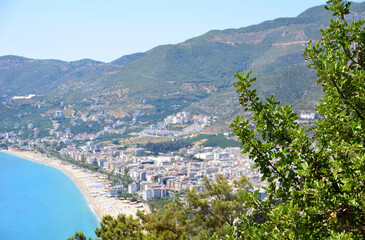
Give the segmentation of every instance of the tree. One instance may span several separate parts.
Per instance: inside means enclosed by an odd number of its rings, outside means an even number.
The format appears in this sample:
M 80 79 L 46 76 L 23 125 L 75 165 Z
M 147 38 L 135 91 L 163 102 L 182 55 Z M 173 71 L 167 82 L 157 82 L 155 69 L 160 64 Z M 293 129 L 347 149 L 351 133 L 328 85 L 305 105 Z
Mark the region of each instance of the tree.
M 309 67 L 316 69 L 319 78 L 317 83 L 322 85 L 322 89 L 326 94 L 316 108 L 322 119 L 315 122 L 315 126 L 309 129 L 297 123 L 297 114 L 293 112 L 291 105 L 282 106 L 273 96 L 263 101 L 258 97 L 256 91 L 249 88 L 256 79 L 249 76 L 251 72 L 235 74 L 238 81 L 235 86 L 239 95 L 239 101 L 246 111 L 252 111 L 251 121 L 240 116 L 236 118 L 231 126 L 233 132 L 237 134 L 244 148 L 243 153 L 247 153 L 253 159 L 263 175 L 262 179 L 270 183 L 266 190 L 268 200 L 258 201 L 258 191 L 243 195 L 247 209 L 240 217 L 241 223 L 234 229 L 229 230 L 227 240 L 238 237 L 248 239 L 365 239 L 365 233 L 365 66 L 365 53 L 364 49 L 365 39 L 364 21 L 348 23 L 346 19 L 349 13 L 350 3 L 339 0 L 328 0 L 325 8 L 332 11 L 335 19 L 331 20 L 328 29 L 322 30 L 322 38 L 314 45 L 311 41 L 303 53 L 310 62 Z
M 251 190 L 251 185 L 244 175 L 239 181 L 234 181 L 231 186 L 227 179 L 220 175 L 213 181 L 209 181 L 208 178 L 204 178 L 205 191 L 200 193 L 194 188 L 186 193 L 186 205 L 184 205 L 176 199 L 173 203 L 167 205 L 164 210 L 157 213 L 149 214 L 138 213 L 141 220 L 148 239 L 169 239 L 173 240 L 184 239 L 205 239 L 212 236 L 216 232 L 219 237 L 225 235 L 226 230 L 229 226 L 233 226 L 234 221 L 239 213 L 243 213 L 245 206 L 243 200 L 240 196 L 245 192 Z
M 196 189 L 189 190 L 186 195 L 187 209 L 191 214 L 191 225 L 190 230 L 194 230 L 196 234 L 202 239 L 212 236 L 215 232 L 218 236 L 222 236 L 225 234 L 227 227 L 232 226 L 239 213 L 242 214 L 245 209 L 244 201 L 241 195 L 252 189 L 251 185 L 245 176 L 241 177 L 239 181 L 234 181 L 232 186 L 222 175 L 218 175 L 215 182 L 211 182 L 205 176 L 204 180 L 205 192 L 197 193 Z
M 182 240 L 189 239 L 188 236 L 188 222 L 186 209 L 177 199 L 175 202 L 164 207 L 164 211 L 160 210 L 156 213 L 146 214 L 139 212 L 137 214 L 141 221 L 146 234 L 146 239 Z
M 128 218 L 125 214 L 120 214 L 116 219 L 109 215 L 104 216 L 100 224 L 100 228 L 96 228 L 95 232 L 97 236 L 104 240 L 111 239 L 138 240 L 143 239 L 143 235 L 140 223 L 138 219 L 134 219 L 131 214 Z
M 130 240 L 153 239 L 175 240 L 196 239 L 205 239 L 212 236 L 216 231 L 216 236 L 222 237 L 229 226 L 233 226 L 234 222 L 238 214 L 243 213 L 245 208 L 244 201 L 240 196 L 252 189 L 251 185 L 245 176 L 241 177 L 238 181 L 235 180 L 232 185 L 224 177 L 219 175 L 214 183 L 204 177 L 204 184 L 206 191 L 202 193 L 198 193 L 195 188 L 189 191 L 186 196 L 186 204 L 181 203 L 176 197 L 175 202 L 166 205 L 156 213 L 152 213 L 146 214 L 138 210 L 137 215 L 138 219 L 135 219 L 131 216 L 127 217 L 123 214 L 118 215 L 115 219 L 109 215 L 102 218 L 99 229 L 98 227 L 95 232 L 97 236 L 104 240 L 115 239 L 126 239 Z M 81 233 L 77 233 L 69 240 L 86 240 L 86 237 Z
M 140 223 L 138 219 L 134 219 L 131 214 L 128 218 L 125 214 L 120 214 L 116 219 L 109 215 L 104 216 L 100 224 L 100 227 L 95 230 L 97 237 L 101 237 L 102 240 L 109 240 L 113 239 L 118 240 L 140 240 L 145 239 L 141 229 Z M 87 239 L 83 232 L 77 232 L 71 237 L 67 240 L 85 240 Z M 93 240 L 91 237 L 89 240 Z
M 69 240 L 87 240 L 87 239 L 83 232 L 77 232 L 71 237 L 67 239 Z M 90 238 L 89 238 L 90 240 L 92 239 Z

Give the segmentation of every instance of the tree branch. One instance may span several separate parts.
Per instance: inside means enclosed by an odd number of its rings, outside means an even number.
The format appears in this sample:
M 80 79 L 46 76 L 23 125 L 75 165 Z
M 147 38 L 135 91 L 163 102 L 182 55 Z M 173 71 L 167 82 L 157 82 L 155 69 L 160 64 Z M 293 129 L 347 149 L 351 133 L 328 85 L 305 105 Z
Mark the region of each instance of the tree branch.
M 334 85 L 337 91 L 341 96 L 345 102 L 349 104 L 351 107 L 357 114 L 363 121 L 364 119 L 364 118 L 361 114 L 351 103 L 346 97 L 344 94 L 333 79 L 331 77 L 330 80 Z

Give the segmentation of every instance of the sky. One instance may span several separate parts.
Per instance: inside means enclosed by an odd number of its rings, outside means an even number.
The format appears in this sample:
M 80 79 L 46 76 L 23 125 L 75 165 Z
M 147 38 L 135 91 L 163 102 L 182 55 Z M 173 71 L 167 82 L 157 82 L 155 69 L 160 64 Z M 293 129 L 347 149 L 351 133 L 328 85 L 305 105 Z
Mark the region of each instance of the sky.
M 89 58 L 105 62 L 109 62 L 122 56 L 134 53 L 147 51 L 159 45 L 179 43 L 191 38 L 199 36 L 211 30 L 219 30 L 244 27 L 280 17 L 294 17 L 311 7 L 325 4 L 326 0 L 127 0 L 0 0 L 0 56 L 7 55 L 15 55 L 38 59 L 58 59 L 66 61 L 71 61 Z

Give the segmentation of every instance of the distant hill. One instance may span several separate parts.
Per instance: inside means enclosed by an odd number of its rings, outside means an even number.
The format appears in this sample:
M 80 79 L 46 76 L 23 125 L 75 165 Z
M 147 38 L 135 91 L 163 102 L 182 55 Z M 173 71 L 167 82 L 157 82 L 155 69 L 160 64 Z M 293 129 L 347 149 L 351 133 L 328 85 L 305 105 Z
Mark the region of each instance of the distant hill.
M 10 96 L 33 93 L 40 94 L 44 94 L 59 89 L 62 85 L 74 82 L 83 82 L 87 79 L 116 69 L 114 66 L 100 62 L 88 59 L 86 59 L 70 62 L 66 62 L 58 60 L 38 60 L 15 56 L 2 56 L 0 59 L 0 93 L 4 96 Z
M 121 57 L 111 62 L 111 64 L 115 65 L 124 66 L 125 66 L 134 61 L 146 55 L 146 53 L 134 53 L 136 54 L 126 55 Z
M 55 60 L 37 60 L 14 56 L 0 56 L 0 97 L 7 98 L 15 95 L 36 93 L 43 95 L 47 98 L 77 105 L 87 98 L 96 97 L 108 103 L 110 107 L 125 111 L 141 109 L 149 115 L 149 119 L 159 120 L 172 112 L 184 109 L 201 112 L 217 116 L 224 122 L 229 122 L 232 117 L 240 111 L 233 87 L 235 81 L 234 73 L 251 70 L 258 80 L 255 86 L 262 97 L 275 94 L 282 103 L 292 103 L 295 109 L 312 109 L 322 95 L 320 87 L 315 84 L 316 73 L 308 69 L 301 53 L 309 40 L 317 41 L 320 37 L 319 29 L 327 27 L 331 15 L 321 6 L 311 8 L 294 18 L 281 18 L 239 29 L 215 30 L 179 44 L 158 46 L 146 52 L 124 56 L 109 63 L 104 63 L 86 59 L 73 62 L 66 62 Z M 351 20 L 365 19 L 365 3 L 353 3 Z

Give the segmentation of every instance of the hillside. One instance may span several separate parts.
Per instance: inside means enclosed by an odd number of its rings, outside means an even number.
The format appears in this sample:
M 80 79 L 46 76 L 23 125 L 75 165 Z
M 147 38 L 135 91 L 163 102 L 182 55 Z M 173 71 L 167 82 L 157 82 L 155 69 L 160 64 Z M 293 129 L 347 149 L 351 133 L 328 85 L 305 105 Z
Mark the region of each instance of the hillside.
M 55 60 L 36 60 L 13 56 L 0 56 L 0 98 L 6 99 L 16 95 L 37 94 L 52 102 L 65 102 L 80 111 L 89 111 L 83 103 L 85 99 L 97 98 L 106 103 L 105 109 L 112 111 L 129 112 L 142 109 L 146 114 L 146 119 L 152 121 L 160 120 L 168 114 L 184 109 L 218 116 L 221 123 L 226 124 L 238 112 L 235 92 L 232 87 L 235 80 L 234 76 L 236 72 L 251 70 L 258 80 L 255 86 L 261 96 L 275 94 L 282 103 L 292 103 L 295 109 L 312 109 L 321 96 L 320 88 L 315 84 L 316 74 L 308 69 L 301 52 L 309 40 L 317 41 L 320 37 L 319 28 L 325 28 L 331 17 L 323 7 L 319 6 L 307 10 L 295 18 L 282 18 L 239 29 L 215 30 L 179 44 L 158 46 L 146 52 L 124 56 L 108 64 L 87 59 L 73 62 L 66 62 Z M 353 3 L 351 19 L 365 19 L 365 3 Z
M 66 85 L 72 85 L 72 83 L 78 83 L 94 76 L 99 76 L 104 73 L 109 71 L 113 71 L 116 67 L 110 64 L 107 64 L 88 59 L 71 62 L 66 62 L 58 60 L 44 60 L 28 59 L 23 57 L 13 56 L 2 56 L 0 59 L 0 87 L 1 97 L 5 97 L 10 96 L 26 94 L 42 94 L 62 88 Z

